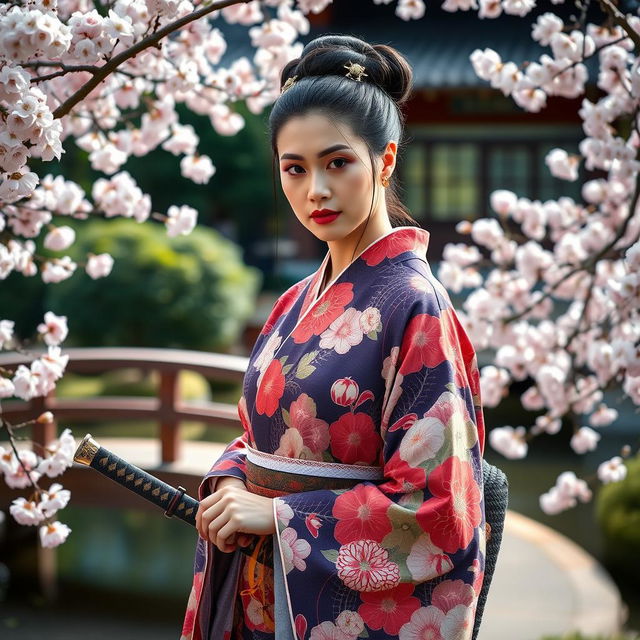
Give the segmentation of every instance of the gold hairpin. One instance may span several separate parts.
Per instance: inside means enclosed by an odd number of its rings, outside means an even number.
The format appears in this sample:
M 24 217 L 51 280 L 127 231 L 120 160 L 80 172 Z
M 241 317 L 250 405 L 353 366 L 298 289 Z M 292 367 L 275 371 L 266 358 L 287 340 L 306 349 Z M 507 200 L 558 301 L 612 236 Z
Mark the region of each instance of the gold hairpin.
M 352 78 L 358 81 L 361 81 L 363 76 L 368 76 L 368 74 L 364 73 L 365 67 L 357 63 L 353 63 L 352 61 L 349 61 L 349 64 L 344 65 L 344 68 L 348 69 L 346 77 Z
M 291 77 L 287 79 L 287 80 L 284 84 L 281 90 L 281 94 L 283 93 L 293 85 L 296 81 L 298 77 L 299 76 L 295 75 Z

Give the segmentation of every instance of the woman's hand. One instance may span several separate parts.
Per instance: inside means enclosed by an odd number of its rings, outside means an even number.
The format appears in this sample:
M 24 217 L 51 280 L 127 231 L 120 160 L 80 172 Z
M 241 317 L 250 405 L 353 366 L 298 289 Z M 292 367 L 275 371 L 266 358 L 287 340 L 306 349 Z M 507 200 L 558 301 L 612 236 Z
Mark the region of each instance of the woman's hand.
M 250 493 L 240 479 L 225 476 L 217 481 L 216 491 L 201 501 L 196 515 L 196 527 L 202 539 L 209 540 L 225 553 L 236 550 L 236 544 L 247 545 L 251 538 L 242 534 L 254 534 L 263 535 L 275 533 L 276 529 L 274 520 L 272 499 Z

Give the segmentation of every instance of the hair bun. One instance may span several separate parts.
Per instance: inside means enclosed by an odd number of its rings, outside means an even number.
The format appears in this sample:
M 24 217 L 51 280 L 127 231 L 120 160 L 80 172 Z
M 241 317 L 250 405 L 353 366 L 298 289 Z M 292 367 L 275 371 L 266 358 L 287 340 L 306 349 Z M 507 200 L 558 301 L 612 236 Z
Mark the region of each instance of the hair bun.
M 399 106 L 407 101 L 411 93 L 413 80 L 412 70 L 406 58 L 391 46 L 382 44 L 372 45 L 355 36 L 340 34 L 319 36 L 310 41 L 303 49 L 300 57 L 286 64 L 281 74 L 281 87 L 292 75 L 297 75 L 298 79 L 310 76 L 337 75 L 346 75 L 345 65 L 350 61 L 365 66 L 365 75 L 362 80 L 380 86 Z

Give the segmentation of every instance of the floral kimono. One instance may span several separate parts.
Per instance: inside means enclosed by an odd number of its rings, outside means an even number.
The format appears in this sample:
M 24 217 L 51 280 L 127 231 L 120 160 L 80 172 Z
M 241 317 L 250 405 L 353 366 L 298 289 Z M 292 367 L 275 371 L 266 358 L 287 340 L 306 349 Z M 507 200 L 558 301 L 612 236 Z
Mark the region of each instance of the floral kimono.
M 484 574 L 486 541 L 482 465 L 485 435 L 476 353 L 453 308 L 447 292 L 431 272 L 426 256 L 430 233 L 420 227 L 396 227 L 370 244 L 316 296 L 331 254 L 327 254 L 318 270 L 291 287 L 278 298 L 252 350 L 237 409 L 245 432 L 231 442 L 200 483 L 199 500 L 212 492 L 219 476 L 242 478 L 248 489 L 272 498 L 277 533 L 258 537 L 253 551 L 238 549 L 227 554 L 199 538 L 196 549 L 193 582 L 180 640 L 284 639 L 289 640 L 392 640 L 470 640 Z M 271 562 L 255 552 L 259 546 L 272 552 Z

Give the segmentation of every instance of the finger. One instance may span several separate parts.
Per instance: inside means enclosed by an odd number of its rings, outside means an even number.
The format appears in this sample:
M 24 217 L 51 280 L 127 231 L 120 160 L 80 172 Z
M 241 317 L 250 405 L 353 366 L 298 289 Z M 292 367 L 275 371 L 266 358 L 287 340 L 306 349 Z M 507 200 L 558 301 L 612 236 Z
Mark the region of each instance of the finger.
M 244 547 L 249 545 L 251 541 L 253 535 L 244 533 L 239 533 L 237 540 L 237 544 Z
M 217 531 L 216 538 L 217 542 L 216 543 L 222 550 L 226 548 L 227 544 L 227 539 L 231 536 L 236 534 L 237 530 L 237 526 L 235 520 L 232 518 L 228 518 Z

